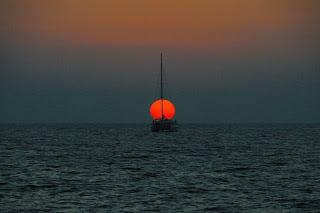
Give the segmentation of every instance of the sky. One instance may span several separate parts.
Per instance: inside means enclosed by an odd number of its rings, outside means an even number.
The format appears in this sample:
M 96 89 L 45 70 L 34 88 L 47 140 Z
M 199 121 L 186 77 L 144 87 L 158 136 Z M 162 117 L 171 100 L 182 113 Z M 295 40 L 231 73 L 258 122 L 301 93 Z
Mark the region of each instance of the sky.
M 115 123 L 147 123 L 151 121 L 149 106 L 159 95 L 160 52 L 164 52 L 165 90 L 165 97 L 172 101 L 176 108 L 176 119 L 182 123 L 307 123 L 320 122 L 320 6 L 320 2 L 316 0 L 228 0 L 224 1 L 216 0 L 161 0 L 112 0 L 102 1 L 70 0 L 62 1 L 25 0 L 1 0 L 0 5 L 0 123 L 83 123 L 92 122 Z

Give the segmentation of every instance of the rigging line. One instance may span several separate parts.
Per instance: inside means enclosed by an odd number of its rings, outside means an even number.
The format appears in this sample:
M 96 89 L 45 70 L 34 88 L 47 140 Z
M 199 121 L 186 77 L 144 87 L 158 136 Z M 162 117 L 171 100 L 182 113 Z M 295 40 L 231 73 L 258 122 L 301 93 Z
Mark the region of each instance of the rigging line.
M 154 85 L 156 85 L 154 88 L 154 99 L 158 99 L 159 95 L 160 85 L 160 76 L 161 74 L 157 71 L 155 71 L 155 74 L 156 78 L 154 79 L 155 81 Z
M 161 78 L 161 89 L 160 94 L 161 92 L 160 96 L 161 100 L 161 114 L 162 118 L 164 117 L 163 110 L 163 76 L 162 72 L 163 72 L 162 55 L 162 51 L 161 54 L 160 58 L 161 64 L 160 63 Z
M 168 84 L 169 86 L 168 82 L 167 73 L 165 69 L 163 69 L 163 83 L 164 87 L 166 90 L 166 98 L 170 100 L 170 94 Z

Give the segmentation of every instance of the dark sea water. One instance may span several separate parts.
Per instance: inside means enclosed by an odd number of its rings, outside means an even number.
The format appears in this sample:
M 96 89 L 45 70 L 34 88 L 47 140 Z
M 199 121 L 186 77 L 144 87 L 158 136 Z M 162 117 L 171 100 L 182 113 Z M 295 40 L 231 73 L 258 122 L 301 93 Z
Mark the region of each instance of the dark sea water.
M 0 212 L 149 212 L 298 212 L 320 212 L 320 125 L 189 125 L 181 126 L 179 132 L 169 133 L 151 133 L 148 126 L 138 125 L 68 125 L 0 125 Z

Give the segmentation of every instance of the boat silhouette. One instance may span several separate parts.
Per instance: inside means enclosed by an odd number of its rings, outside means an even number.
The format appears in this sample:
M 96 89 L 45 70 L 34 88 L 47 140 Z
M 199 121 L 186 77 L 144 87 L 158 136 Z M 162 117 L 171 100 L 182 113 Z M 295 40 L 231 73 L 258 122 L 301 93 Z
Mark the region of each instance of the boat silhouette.
M 158 99 L 154 102 L 153 103 L 150 108 L 150 113 L 153 118 L 151 125 L 151 131 L 154 132 L 170 132 L 177 131 L 178 127 L 176 120 L 173 120 L 173 119 L 175 112 L 175 108 L 173 104 L 168 100 L 164 98 L 164 94 L 163 73 L 163 65 L 162 54 L 161 52 L 160 59 L 160 98 Z

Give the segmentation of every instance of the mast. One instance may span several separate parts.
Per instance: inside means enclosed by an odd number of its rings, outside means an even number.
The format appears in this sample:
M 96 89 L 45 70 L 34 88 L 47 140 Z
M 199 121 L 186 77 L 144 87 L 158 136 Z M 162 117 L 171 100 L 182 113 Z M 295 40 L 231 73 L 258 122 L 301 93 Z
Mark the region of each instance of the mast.
M 160 67 L 161 73 L 161 83 L 160 88 L 161 92 L 160 90 L 161 105 L 161 119 L 165 118 L 164 117 L 163 110 L 163 72 L 162 57 L 162 51 L 161 53 L 161 63 Z

